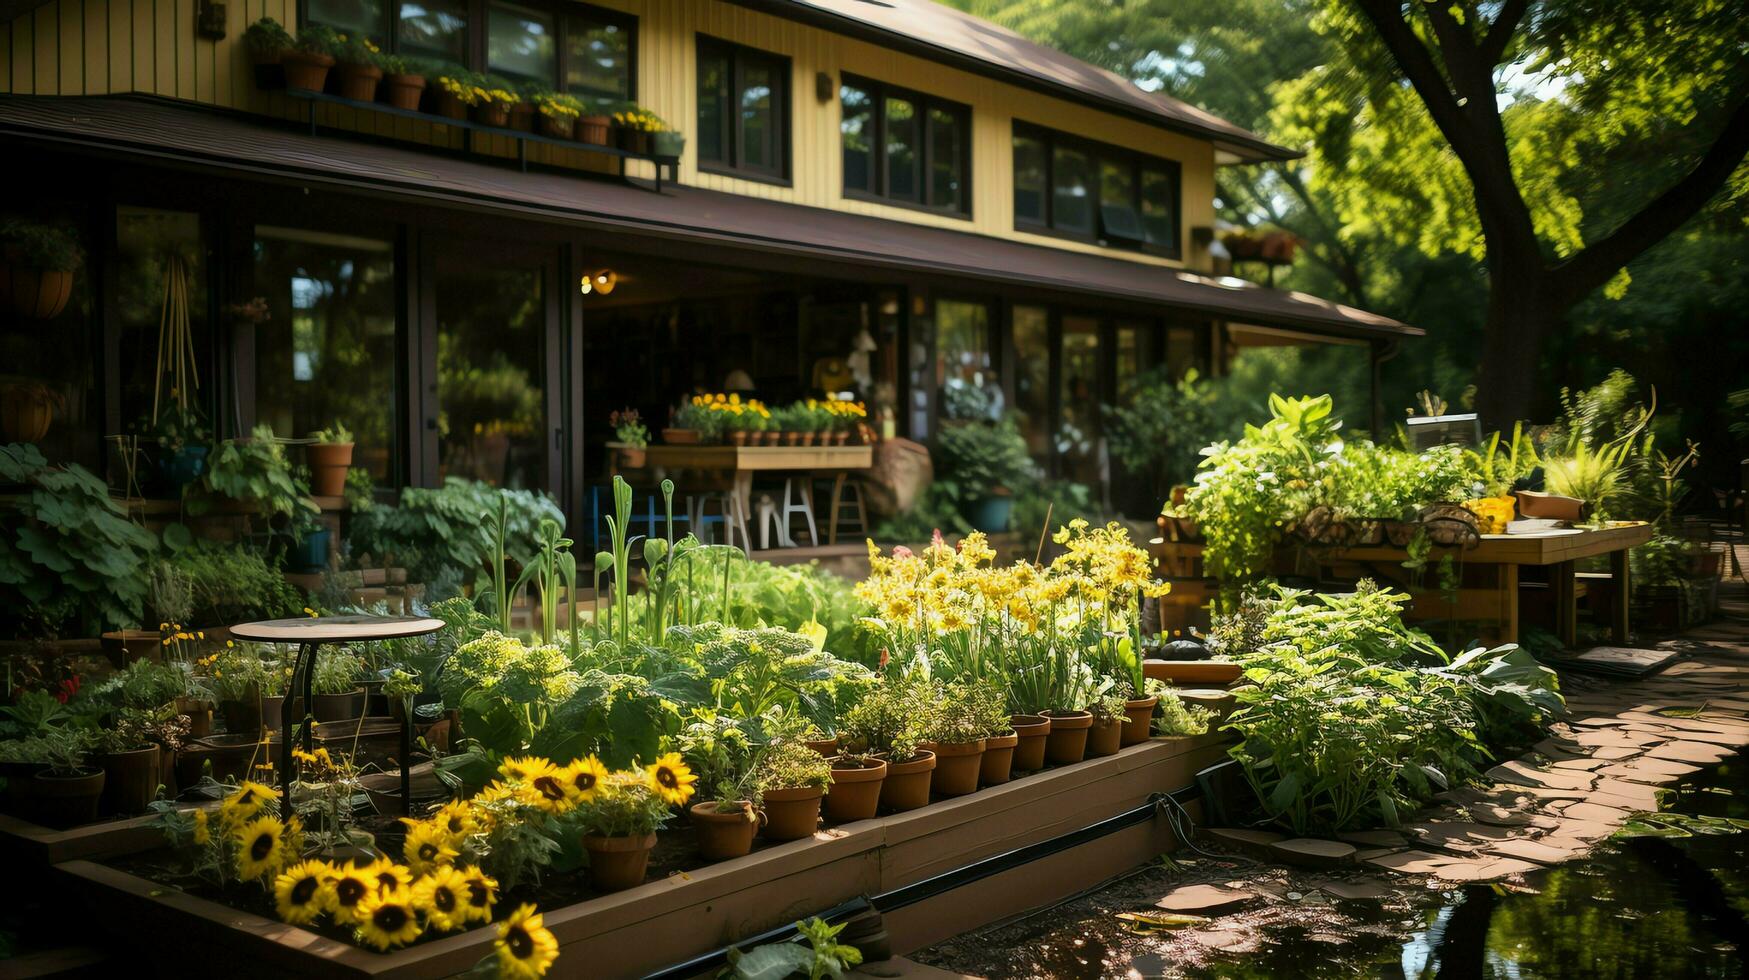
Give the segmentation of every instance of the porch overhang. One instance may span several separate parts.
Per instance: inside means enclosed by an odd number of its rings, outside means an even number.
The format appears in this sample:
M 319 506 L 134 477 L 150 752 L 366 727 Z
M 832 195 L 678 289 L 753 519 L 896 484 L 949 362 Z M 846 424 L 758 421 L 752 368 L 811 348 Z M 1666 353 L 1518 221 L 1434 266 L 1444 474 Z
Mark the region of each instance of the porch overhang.
M 668 186 L 661 194 L 633 184 L 551 172 L 523 172 L 476 157 L 307 132 L 272 119 L 141 96 L 50 97 L 0 95 L 0 134 L 15 161 L 29 159 L 20 149 L 54 150 L 332 189 L 685 243 L 1009 286 L 1019 289 L 1126 301 L 1324 337 L 1385 338 L 1422 335 L 1419 327 L 1301 293 L 1269 289 L 1236 278 L 1204 276 L 1147 263 L 1038 246 L 970 233 L 689 187 Z

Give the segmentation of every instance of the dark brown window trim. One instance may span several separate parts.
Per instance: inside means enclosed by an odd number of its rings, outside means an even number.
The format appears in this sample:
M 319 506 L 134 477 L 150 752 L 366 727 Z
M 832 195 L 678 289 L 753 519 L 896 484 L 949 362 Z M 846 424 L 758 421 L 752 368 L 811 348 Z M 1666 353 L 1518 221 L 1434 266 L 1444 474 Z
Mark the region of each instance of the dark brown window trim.
M 733 112 L 722 133 L 726 160 L 711 160 L 703 157 L 702 120 L 697 127 L 694 142 L 697 147 L 697 169 L 703 172 L 781 186 L 791 186 L 792 164 L 792 120 L 793 62 L 788 56 L 736 43 L 700 32 L 695 35 L 695 89 L 697 68 L 707 53 L 727 57 L 729 61 L 732 92 L 739 92 L 744 60 L 762 60 L 771 63 L 778 83 L 772 95 L 776 130 L 774 148 L 779 167 L 772 169 L 749 167 L 740 163 L 742 135 L 739 112 Z M 704 102 L 700 98 L 698 111 L 702 112 Z
M 738 169 L 734 167 L 701 159 L 694 168 L 700 173 L 732 178 L 772 186 L 788 188 L 795 186 L 789 177 L 779 177 L 763 171 Z
M 1014 227 L 1016 231 L 1178 260 L 1183 260 L 1183 204 L 1182 165 L 1176 161 L 1042 127 L 1015 119 L 1010 143 L 1022 138 L 1035 140 L 1042 144 L 1044 152 L 1045 178 L 1043 201 L 1046 216 L 1043 224 L 1015 214 Z M 1155 170 L 1166 174 L 1172 183 L 1173 245 L 1169 248 L 1144 242 L 1104 238 L 1096 231 L 1091 234 L 1055 228 L 1052 223 L 1055 204 L 1055 152 L 1059 147 L 1077 150 L 1089 156 L 1093 165 L 1092 181 L 1096 192 L 1092 204 L 1096 229 L 1099 222 L 1100 163 L 1123 162 L 1129 165 L 1136 209 L 1139 216 L 1144 171 Z
M 962 210 L 925 205 L 907 201 L 885 197 L 878 194 L 852 189 L 844 189 L 841 194 L 844 199 L 875 204 L 925 214 L 951 218 L 968 222 L 972 220 L 970 209 Z
M 843 198 L 888 205 L 921 212 L 967 219 L 972 218 L 972 111 L 968 105 L 850 73 L 843 73 L 839 81 L 839 101 L 842 114 L 842 91 L 845 86 L 858 89 L 870 96 L 873 115 L 874 132 L 871 138 L 871 160 L 874 191 L 840 185 Z M 885 102 L 888 97 L 902 98 L 913 103 L 918 109 L 919 133 L 919 188 L 923 201 L 913 201 L 892 197 L 885 193 L 889 180 L 887 155 L 884 151 L 887 125 Z M 934 148 L 928 129 L 931 110 L 944 112 L 955 118 L 960 131 L 962 152 L 958 174 L 961 188 L 959 206 L 929 204 Z M 842 129 L 838 141 L 841 159 L 843 152 Z

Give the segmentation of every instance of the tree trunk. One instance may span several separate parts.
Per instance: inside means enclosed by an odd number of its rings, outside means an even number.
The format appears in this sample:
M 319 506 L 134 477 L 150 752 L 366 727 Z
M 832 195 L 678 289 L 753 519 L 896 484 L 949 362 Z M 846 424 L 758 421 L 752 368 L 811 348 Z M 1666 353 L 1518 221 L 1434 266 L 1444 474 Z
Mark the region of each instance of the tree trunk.
M 1490 248 L 1489 291 L 1477 388 L 1477 409 L 1483 431 L 1509 431 L 1515 422 L 1532 418 L 1532 411 L 1537 407 L 1540 359 L 1545 338 L 1558 332 L 1566 310 L 1558 308 L 1548 295 L 1549 277 L 1539 256 L 1532 254 L 1516 260 L 1504 254 L 1512 250 Z

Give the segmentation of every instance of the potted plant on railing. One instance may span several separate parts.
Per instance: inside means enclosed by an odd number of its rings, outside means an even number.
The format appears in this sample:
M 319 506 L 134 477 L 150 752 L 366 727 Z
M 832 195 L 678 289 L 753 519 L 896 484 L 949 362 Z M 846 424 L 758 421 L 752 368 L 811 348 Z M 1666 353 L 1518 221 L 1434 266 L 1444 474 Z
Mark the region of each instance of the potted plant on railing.
M 309 438 L 315 441 L 305 446 L 305 458 L 311 474 L 312 491 L 316 496 L 339 497 L 344 495 L 348 471 L 351 465 L 355 446 L 353 435 L 342 422 L 336 421 L 332 426 L 310 433 Z
M 649 432 L 636 409 L 628 407 L 610 414 L 610 423 L 615 433 L 615 440 L 609 443 L 609 448 L 616 452 L 618 465 L 630 469 L 640 469 L 644 467 L 649 439 Z
M 338 34 L 320 25 L 311 25 L 304 28 L 293 45 L 282 52 L 281 57 L 287 88 L 319 92 L 324 89 L 329 72 L 336 63 L 335 53 L 340 43 Z
M 381 51 L 368 37 L 357 34 L 336 36 L 334 54 L 341 97 L 361 102 L 375 102 L 378 86 L 385 73 L 380 61 Z
M 418 111 L 427 82 L 425 65 L 417 59 L 393 54 L 379 55 L 379 64 L 384 74 L 380 90 L 385 101 L 395 108 L 412 111 Z
M 59 315 L 70 299 L 76 272 L 85 258 L 77 232 L 70 224 L 36 221 L 10 215 L 0 222 L 0 293 L 4 297 L 4 305 L 21 317 L 38 320 L 49 320 Z
M 666 124 L 654 113 L 634 103 L 629 104 L 612 115 L 619 148 L 629 153 L 646 156 L 651 154 L 652 134 L 667 129 Z
M 274 89 L 282 87 L 286 82 L 281 61 L 284 53 L 293 47 L 294 41 L 289 32 L 274 18 L 264 17 L 249 26 L 244 32 L 243 39 L 251 60 L 257 87 L 263 89 Z
M 486 92 L 483 76 L 459 67 L 447 66 L 436 78 L 436 109 L 439 115 L 458 120 L 467 119 L 470 108 L 485 100 Z
M 662 121 L 658 120 L 659 127 L 650 132 L 650 152 L 653 156 L 666 160 L 679 158 L 683 153 L 686 141 L 685 136 Z
M 832 765 L 817 752 L 798 740 L 784 739 L 771 743 L 762 754 L 754 778 L 761 799 L 765 820 L 762 836 L 773 841 L 794 840 L 812 836 L 819 821 L 822 797 L 832 782 Z
M 858 431 L 867 414 L 864 403 L 845 400 L 833 399 L 823 403 L 830 417 L 830 444 L 835 445 L 845 445 L 851 440 L 851 436 Z
M 536 104 L 539 113 L 541 134 L 552 138 L 565 139 L 573 138 L 577 121 L 582 111 L 582 103 L 576 97 L 563 93 L 547 92 L 538 97 Z
M 537 129 L 538 106 L 541 100 L 551 92 L 543 86 L 527 82 L 515 83 L 505 81 L 500 87 L 510 91 L 516 96 L 516 101 L 509 109 L 507 126 L 512 129 L 532 133 Z
M 475 122 L 492 127 L 509 128 L 511 110 L 521 102 L 521 97 L 515 90 L 513 84 L 497 78 L 490 78 L 484 86 L 479 100 L 473 104 L 471 113 Z
M 577 140 L 587 144 L 604 146 L 609 144 L 612 125 L 612 115 L 597 106 L 585 106 L 578 118 L 574 135 Z
M 749 854 L 759 823 L 760 792 L 754 773 L 761 749 L 743 725 L 732 719 L 719 716 L 691 723 L 682 731 L 679 742 L 683 757 L 712 798 L 692 805 L 689 814 L 701 856 L 710 861 L 725 860 Z
M 840 726 L 842 735 L 854 755 L 879 754 L 888 764 L 881 786 L 879 805 L 898 811 L 913 809 L 927 804 L 936 757 L 934 752 L 920 748 L 932 711 L 927 699 L 916 696 L 912 686 L 900 678 L 889 676 L 846 713 Z
M 155 464 L 160 481 L 176 496 L 180 496 L 185 489 L 204 475 L 209 455 L 211 434 L 199 410 L 193 407 L 185 408 L 173 400 L 160 411 L 155 421 L 147 419 L 137 424 L 143 436 L 158 445 Z

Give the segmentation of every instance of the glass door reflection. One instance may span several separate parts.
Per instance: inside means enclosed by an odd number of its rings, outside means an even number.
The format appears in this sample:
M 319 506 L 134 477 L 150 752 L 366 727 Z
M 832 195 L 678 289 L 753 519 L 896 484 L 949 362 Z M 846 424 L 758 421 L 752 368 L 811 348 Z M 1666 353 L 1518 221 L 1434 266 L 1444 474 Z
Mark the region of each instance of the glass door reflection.
M 458 476 L 502 487 L 552 489 L 548 453 L 549 386 L 547 376 L 550 312 L 547 264 L 537 260 L 491 264 L 462 257 L 485 254 L 482 248 L 438 260 L 434 287 L 436 333 L 438 473 L 442 477 Z

